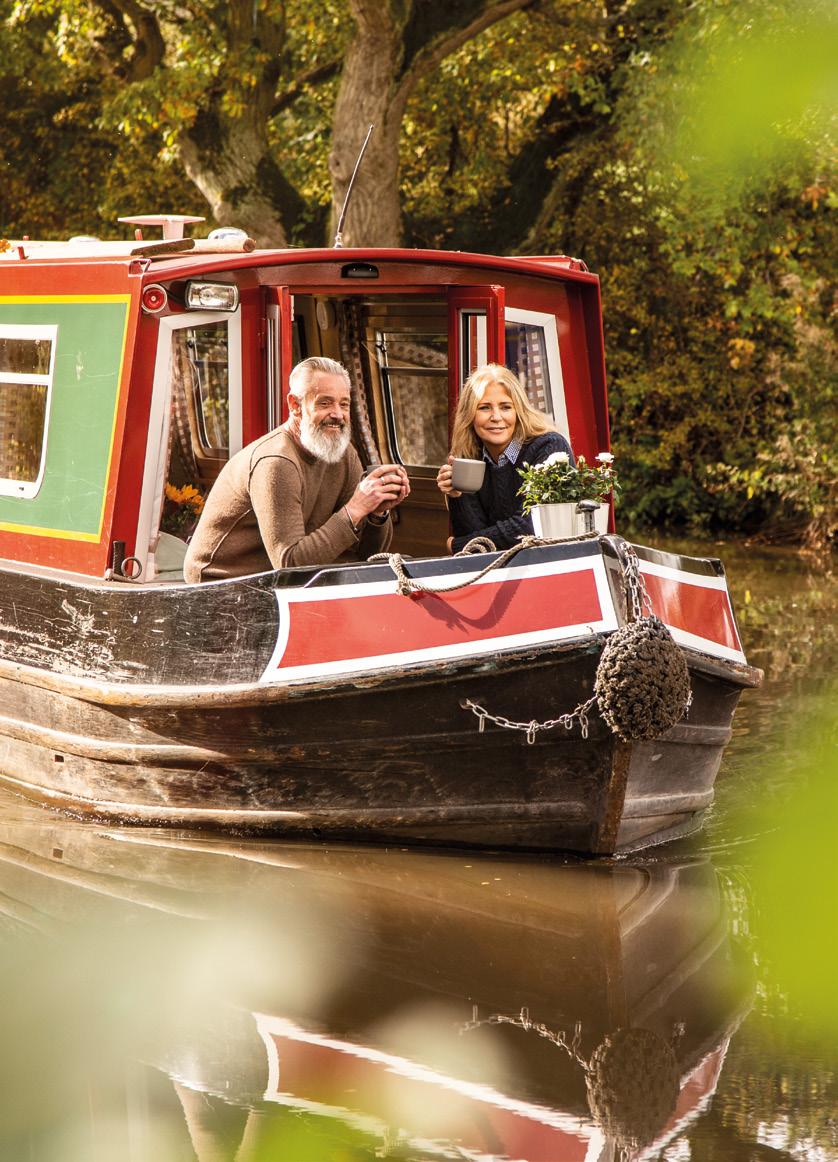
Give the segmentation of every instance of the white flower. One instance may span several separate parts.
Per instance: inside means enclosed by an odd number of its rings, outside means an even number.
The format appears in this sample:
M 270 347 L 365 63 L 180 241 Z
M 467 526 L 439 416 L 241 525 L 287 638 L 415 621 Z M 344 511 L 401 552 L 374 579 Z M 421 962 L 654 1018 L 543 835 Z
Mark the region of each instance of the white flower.
M 540 466 L 542 468 L 546 468 L 549 466 L 556 464 L 569 464 L 569 454 L 563 451 L 552 453 Z
M 610 453 L 606 452 L 602 452 L 596 456 L 596 460 L 604 464 L 611 464 L 614 460 L 614 456 Z

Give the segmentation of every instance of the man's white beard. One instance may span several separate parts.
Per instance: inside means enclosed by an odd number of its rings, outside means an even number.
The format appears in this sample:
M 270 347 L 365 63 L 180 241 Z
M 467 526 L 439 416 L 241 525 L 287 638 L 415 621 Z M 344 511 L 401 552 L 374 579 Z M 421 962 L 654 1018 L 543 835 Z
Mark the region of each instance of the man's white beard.
M 299 440 L 303 447 L 316 458 L 330 464 L 338 463 L 344 456 L 351 440 L 351 431 L 348 423 L 341 429 L 329 428 L 313 423 L 304 408 L 300 420 Z

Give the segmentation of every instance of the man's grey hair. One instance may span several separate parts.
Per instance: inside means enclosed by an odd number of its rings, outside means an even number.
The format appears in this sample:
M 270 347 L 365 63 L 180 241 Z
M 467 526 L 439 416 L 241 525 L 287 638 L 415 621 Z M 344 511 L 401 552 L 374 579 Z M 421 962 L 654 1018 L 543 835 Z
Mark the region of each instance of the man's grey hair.
M 303 400 L 314 385 L 315 378 L 320 374 L 337 375 L 345 381 L 347 388 L 351 388 L 351 381 L 347 370 L 342 364 L 330 358 L 321 356 L 305 358 L 292 369 L 289 378 L 289 393 L 299 400 Z

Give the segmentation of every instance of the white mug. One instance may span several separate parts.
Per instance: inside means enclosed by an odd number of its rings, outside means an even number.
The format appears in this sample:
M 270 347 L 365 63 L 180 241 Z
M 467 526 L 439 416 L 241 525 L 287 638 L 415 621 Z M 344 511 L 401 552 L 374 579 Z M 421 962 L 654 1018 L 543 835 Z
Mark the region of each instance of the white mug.
M 454 458 L 451 465 L 452 469 L 452 486 L 454 490 L 464 493 L 473 493 L 478 491 L 482 485 L 486 466 L 485 460 L 478 460 L 463 458 Z

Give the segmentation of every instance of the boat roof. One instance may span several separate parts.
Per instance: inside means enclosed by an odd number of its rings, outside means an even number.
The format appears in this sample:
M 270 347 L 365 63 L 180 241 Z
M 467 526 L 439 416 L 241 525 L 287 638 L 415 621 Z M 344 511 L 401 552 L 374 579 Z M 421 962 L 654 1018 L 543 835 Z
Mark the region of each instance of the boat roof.
M 104 240 L 82 237 L 63 241 L 31 240 L 9 240 L 6 249 L 0 252 L 0 264 L 67 266 L 96 264 L 127 265 L 141 261 L 146 264 L 143 273 L 155 279 L 171 275 L 180 277 L 225 270 L 272 266 L 322 263 L 375 262 L 491 268 L 501 271 L 533 274 L 598 282 L 597 276 L 590 273 L 582 260 L 567 255 L 503 256 L 470 252 L 401 248 L 295 248 L 257 249 L 252 239 L 228 239 L 188 238 L 158 241 L 124 240 Z

